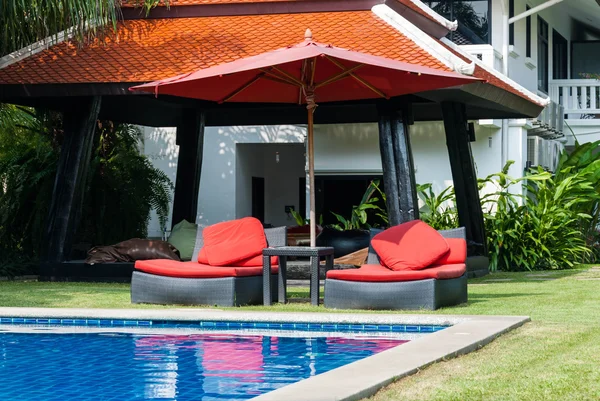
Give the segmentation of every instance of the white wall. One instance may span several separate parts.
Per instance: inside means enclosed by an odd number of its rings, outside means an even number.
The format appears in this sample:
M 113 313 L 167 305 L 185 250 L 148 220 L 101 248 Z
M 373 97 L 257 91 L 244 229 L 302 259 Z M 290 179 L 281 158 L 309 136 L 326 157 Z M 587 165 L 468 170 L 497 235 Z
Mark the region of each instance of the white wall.
M 203 170 L 200 187 L 197 223 L 203 224 L 212 224 L 222 221 L 237 218 L 235 193 L 236 185 L 236 144 L 241 143 L 303 143 L 305 135 L 305 128 L 295 126 L 277 126 L 243 127 L 210 127 L 205 130 L 205 135 L 203 159 Z
M 285 212 L 285 205 L 294 206 L 294 210 L 299 210 L 299 179 L 305 177 L 305 167 L 304 144 L 245 144 L 237 143 L 236 181 L 236 218 L 250 216 L 252 211 L 252 185 L 252 176 L 265 178 L 265 222 L 277 226 L 294 224 L 294 219 Z M 279 163 L 276 159 L 276 154 L 279 154 Z
M 236 218 L 238 203 L 236 199 L 236 144 L 241 143 L 303 143 L 306 132 L 305 128 L 300 126 L 280 126 L 238 127 L 206 127 L 205 132 L 202 172 L 199 195 L 197 224 L 211 224 L 222 221 Z M 176 178 L 178 147 L 175 143 L 176 132 L 175 128 L 158 128 L 144 127 L 144 153 L 149 156 L 155 166 L 166 172 L 174 183 Z M 149 224 L 149 236 L 161 236 L 159 225 L 154 213 Z M 245 215 L 249 214 L 247 209 L 242 209 L 239 215 Z M 172 226 L 169 219 L 167 227 Z
M 197 222 L 201 224 L 211 224 L 221 221 L 251 215 L 251 176 L 265 176 L 265 221 L 274 225 L 291 225 L 294 221 L 284 213 L 284 205 L 294 205 L 298 211 L 298 178 L 304 175 L 304 127 L 284 126 L 264 127 L 206 128 Z M 338 124 L 315 126 L 315 164 L 317 174 L 374 174 L 381 173 L 381 165 L 377 124 Z M 452 179 L 442 122 L 423 122 L 410 126 L 410 132 L 416 172 L 417 183 L 432 183 L 436 193 L 452 184 Z M 482 178 L 501 169 L 500 150 L 500 129 L 476 125 L 476 141 L 471 144 L 478 177 Z M 178 148 L 175 144 L 175 130 L 145 128 L 145 151 L 151 158 L 154 165 L 167 172 L 174 182 L 176 172 Z M 160 234 L 157 221 L 153 217 L 148 232 Z M 508 156 L 522 155 L 522 147 Z M 275 152 L 280 152 L 280 163 L 275 162 Z M 515 138 L 521 144 L 524 138 Z M 519 167 L 525 161 L 519 161 Z
M 315 148 L 315 170 L 316 174 L 361 173 L 381 172 L 381 164 L 379 152 L 378 124 L 332 124 L 328 125 L 316 125 L 314 138 Z
M 553 29 L 562 35 L 569 43 L 570 49 L 570 42 L 576 32 L 578 23 L 570 16 L 569 7 L 573 6 L 575 0 L 568 0 L 531 15 L 531 58 L 526 58 L 526 18 L 513 23 L 515 35 L 513 50 L 509 58 L 509 77 L 534 93 L 538 93 L 537 76 L 537 66 L 538 62 L 537 49 L 538 15 L 548 23 L 549 31 L 549 76 L 551 81 L 552 73 L 552 50 L 553 44 L 552 35 Z M 504 27 L 502 17 L 502 10 L 501 1 L 493 1 L 492 16 L 492 45 L 498 52 L 502 53 L 503 33 Z M 526 4 L 532 8 L 546 1 L 540 0 L 515 0 L 515 16 L 526 11 Z M 567 64 L 570 70 L 570 60 Z
M 144 153 L 150 160 L 154 166 L 165 172 L 174 184 L 176 179 L 177 163 L 179 148 L 176 144 L 176 128 L 164 128 L 142 127 L 143 133 L 143 149 Z M 159 225 L 156 213 L 152 210 L 150 222 L 148 228 L 148 236 L 158 238 L 162 237 L 162 232 Z M 172 202 L 169 214 L 169 219 L 167 223 L 167 230 L 171 227 Z
M 252 216 L 252 177 L 264 177 L 264 171 L 262 151 L 256 144 L 236 144 L 236 162 L 235 166 L 236 176 L 235 186 L 236 212 L 236 217 Z

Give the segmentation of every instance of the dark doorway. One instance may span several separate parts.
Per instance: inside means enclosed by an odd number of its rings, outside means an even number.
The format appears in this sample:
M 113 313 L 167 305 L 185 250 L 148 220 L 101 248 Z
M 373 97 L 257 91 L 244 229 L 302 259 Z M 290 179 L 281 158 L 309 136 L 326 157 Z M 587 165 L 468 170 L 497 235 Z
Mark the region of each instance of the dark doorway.
M 561 35 L 555 30 L 553 30 L 553 79 L 568 79 L 568 41 Z
M 264 223 L 265 215 L 265 181 L 264 177 L 252 177 L 252 216 Z
M 338 222 L 336 218 L 331 212 L 339 214 L 345 218 L 350 218 L 353 207 L 358 205 L 372 180 L 380 180 L 380 189 L 384 190 L 381 175 L 338 175 L 334 176 L 319 176 L 315 177 L 316 200 L 316 210 L 317 218 L 323 217 L 323 225 L 334 224 Z M 375 216 L 369 216 L 368 223 L 374 226 L 383 225 L 383 221 L 379 218 Z M 385 208 L 385 204 L 382 199 L 379 199 L 378 205 Z M 374 196 L 381 198 L 378 194 Z

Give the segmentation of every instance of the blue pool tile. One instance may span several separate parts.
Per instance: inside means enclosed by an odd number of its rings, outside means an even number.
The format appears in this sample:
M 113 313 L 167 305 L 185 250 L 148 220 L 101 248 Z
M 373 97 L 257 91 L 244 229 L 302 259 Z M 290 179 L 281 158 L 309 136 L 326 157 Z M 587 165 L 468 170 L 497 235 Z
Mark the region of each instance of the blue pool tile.
M 328 337 L 283 337 L 248 335 L 225 335 L 213 336 L 209 334 L 173 335 L 149 335 L 121 334 L 113 336 L 90 334 L 65 334 L 59 336 L 44 332 L 25 335 L 10 333 L 0 333 L 0 346 L 3 350 L 3 362 L 0 366 L 0 380 L 3 384 L 2 399 L 32 401 L 60 401 L 69 400 L 88 401 L 101 399 L 123 401 L 163 399 L 167 401 L 244 400 L 358 360 L 398 345 L 404 341 L 385 339 L 363 339 Z
M 54 325 L 61 324 L 78 326 L 127 327 L 183 328 L 200 328 L 218 330 L 256 329 L 267 330 L 288 330 L 322 332 L 346 332 L 350 333 L 363 332 L 387 332 L 400 333 L 404 332 L 417 333 L 429 333 L 445 329 L 448 326 L 385 324 L 363 324 L 305 323 L 277 322 L 261 322 L 211 321 L 179 321 L 153 320 L 91 319 L 68 318 L 58 319 L 36 318 L 5 317 L 0 319 L 0 324 L 38 324 L 42 325 L 49 324 Z

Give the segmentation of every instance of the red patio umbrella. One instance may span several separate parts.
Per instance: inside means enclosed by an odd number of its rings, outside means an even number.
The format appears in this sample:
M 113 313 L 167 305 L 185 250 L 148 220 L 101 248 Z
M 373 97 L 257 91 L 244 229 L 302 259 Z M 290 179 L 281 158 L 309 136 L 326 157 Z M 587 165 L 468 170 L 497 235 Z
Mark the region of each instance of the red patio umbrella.
M 315 246 L 316 217 L 315 212 L 313 128 L 313 114 L 318 102 L 328 102 L 383 98 L 388 99 L 395 96 L 472 83 L 479 79 L 444 71 L 343 49 L 313 41 L 311 32 L 307 29 L 304 41 L 299 44 L 170 78 L 132 87 L 131 90 L 193 98 L 217 102 L 287 103 L 306 104 L 308 111 L 308 154 L 310 197 L 311 246 Z

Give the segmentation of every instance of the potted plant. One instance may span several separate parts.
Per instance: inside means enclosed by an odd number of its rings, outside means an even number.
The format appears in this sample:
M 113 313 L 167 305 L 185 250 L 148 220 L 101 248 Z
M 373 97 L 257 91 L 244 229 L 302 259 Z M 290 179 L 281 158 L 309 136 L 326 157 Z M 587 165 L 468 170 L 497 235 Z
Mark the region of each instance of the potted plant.
M 334 257 L 338 258 L 349 254 L 369 246 L 370 236 L 369 229 L 373 226 L 369 223 L 370 217 L 377 216 L 382 217 L 386 213 L 377 203 L 379 199 L 376 194 L 381 193 L 378 180 L 373 180 L 363 195 L 360 203 L 352 208 L 350 217 L 346 218 L 339 214 L 331 212 L 336 218 L 338 223 L 324 227 L 322 232 L 317 239 L 317 246 L 330 246 L 335 248 Z
M 287 228 L 288 246 L 294 246 L 305 245 L 310 244 L 310 219 L 306 219 L 298 212 L 293 209 L 289 212 L 294 219 L 297 225 Z M 322 229 L 322 216 L 320 216 L 319 223 L 316 227 L 316 232 L 317 236 L 321 233 Z

